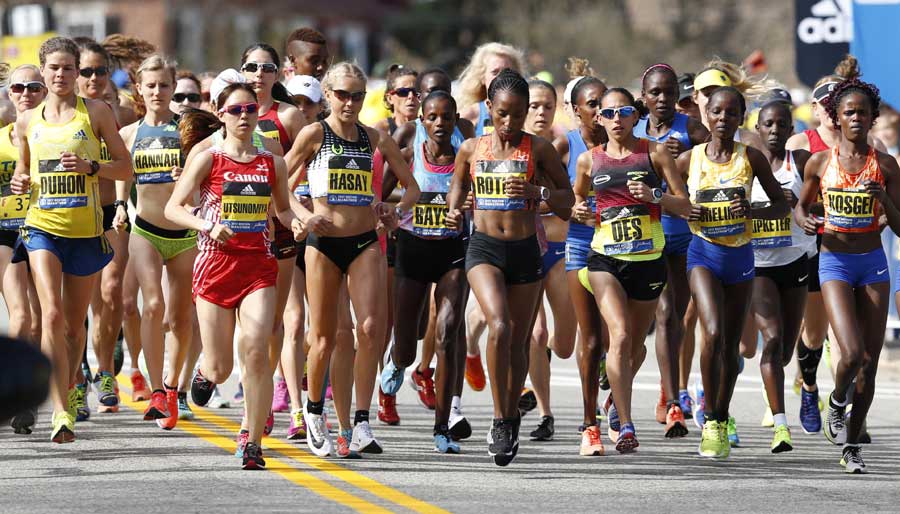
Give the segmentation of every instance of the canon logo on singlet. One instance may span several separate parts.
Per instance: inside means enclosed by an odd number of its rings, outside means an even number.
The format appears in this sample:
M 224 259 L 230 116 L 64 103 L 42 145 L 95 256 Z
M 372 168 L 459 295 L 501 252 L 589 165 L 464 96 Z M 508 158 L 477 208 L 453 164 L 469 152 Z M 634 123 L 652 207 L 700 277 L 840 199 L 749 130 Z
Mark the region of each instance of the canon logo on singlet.
M 852 0 L 821 0 L 812 6 L 811 10 L 812 16 L 802 19 L 797 26 L 798 37 L 805 44 L 831 43 L 846 43 L 852 40 L 853 31 Z
M 224 180 L 231 182 L 249 182 L 264 183 L 268 182 L 268 176 L 264 175 L 242 174 L 229 171 L 226 171 L 223 175 Z

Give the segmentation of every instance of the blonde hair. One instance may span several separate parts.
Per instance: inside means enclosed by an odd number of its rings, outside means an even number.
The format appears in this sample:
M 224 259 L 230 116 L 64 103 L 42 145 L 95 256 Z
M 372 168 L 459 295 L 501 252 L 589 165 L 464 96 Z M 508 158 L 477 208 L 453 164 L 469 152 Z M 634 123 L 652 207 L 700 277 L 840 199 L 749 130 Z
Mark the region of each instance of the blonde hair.
M 334 83 L 337 77 L 349 77 L 357 79 L 361 81 L 365 84 L 369 80 L 361 68 L 354 63 L 345 61 L 332 65 L 325 74 L 322 80 L 321 85 L 322 89 L 332 91 Z
M 569 78 L 573 79 L 585 76 L 597 77 L 595 71 L 590 65 L 590 61 L 588 59 L 571 56 L 567 58 L 568 62 L 565 66 L 566 71 L 569 73 Z
M 522 75 L 525 73 L 524 54 L 521 50 L 512 46 L 496 42 L 491 42 L 479 46 L 475 51 L 469 63 L 459 76 L 461 105 L 466 106 L 480 102 L 487 98 L 487 90 L 489 85 L 482 82 L 486 69 L 487 58 L 491 55 L 505 57 L 513 63 L 512 69 Z
M 176 80 L 177 64 L 175 61 L 171 60 L 160 54 L 154 54 L 144 59 L 135 72 L 135 82 L 140 83 L 142 74 L 145 72 L 154 71 L 166 71 L 170 72 L 173 82 Z
M 20 65 L 8 72 L 9 66 L 7 63 L 0 63 L 0 78 L 2 78 L 3 83 L 7 83 L 18 71 L 27 69 L 32 71 L 36 73 L 40 76 L 41 72 L 39 67 L 33 64 L 28 63 Z M 4 73 L 1 68 L 5 67 L 8 73 Z M 43 77 L 39 80 L 43 83 Z M 5 78 L 1 76 L 5 74 Z
M 747 74 L 745 70 L 740 66 L 723 60 L 718 58 L 714 58 L 705 65 L 704 69 L 715 69 L 724 73 L 730 80 L 732 86 L 748 98 L 753 99 L 761 96 L 778 85 L 776 81 L 763 77 L 754 78 Z

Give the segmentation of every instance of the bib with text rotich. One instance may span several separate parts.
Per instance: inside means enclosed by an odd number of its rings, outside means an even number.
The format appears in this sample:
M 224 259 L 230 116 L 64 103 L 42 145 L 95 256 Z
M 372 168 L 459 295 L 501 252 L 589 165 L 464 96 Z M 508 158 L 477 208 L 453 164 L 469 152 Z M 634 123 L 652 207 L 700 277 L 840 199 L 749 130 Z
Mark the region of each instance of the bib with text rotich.
M 486 210 L 525 210 L 530 208 L 530 201 L 524 198 L 511 198 L 505 188 L 505 183 L 508 178 L 520 178 L 528 181 L 528 162 L 521 160 L 478 160 L 475 164 L 473 187 L 476 201 L 476 208 Z
M 328 163 L 328 178 L 327 203 L 334 205 L 366 206 L 372 204 L 374 198 L 372 164 L 372 158 L 364 156 L 346 156 L 338 154 L 330 156 Z

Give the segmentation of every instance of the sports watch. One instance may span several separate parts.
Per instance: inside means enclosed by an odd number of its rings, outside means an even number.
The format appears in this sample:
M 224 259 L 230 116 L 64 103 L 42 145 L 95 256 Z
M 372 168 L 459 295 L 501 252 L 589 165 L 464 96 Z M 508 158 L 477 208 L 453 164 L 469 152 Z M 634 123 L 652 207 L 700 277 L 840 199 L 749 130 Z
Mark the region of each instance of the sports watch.
M 545 202 L 549 200 L 550 198 L 550 191 L 547 187 L 541 186 L 540 189 L 540 199 Z
M 659 204 L 661 201 L 663 197 L 663 192 L 661 188 L 654 188 L 651 190 L 652 198 L 651 202 L 655 204 Z

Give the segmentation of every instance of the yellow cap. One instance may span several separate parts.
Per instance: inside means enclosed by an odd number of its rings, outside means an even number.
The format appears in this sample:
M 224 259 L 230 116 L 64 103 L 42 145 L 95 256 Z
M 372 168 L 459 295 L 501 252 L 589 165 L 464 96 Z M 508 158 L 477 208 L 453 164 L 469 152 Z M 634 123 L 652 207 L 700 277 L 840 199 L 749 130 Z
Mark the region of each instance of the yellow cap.
M 719 87 L 724 86 L 731 86 L 732 82 L 725 73 L 717 69 L 712 68 L 704 71 L 697 75 L 694 80 L 694 89 L 698 91 L 711 86 L 715 86 Z

